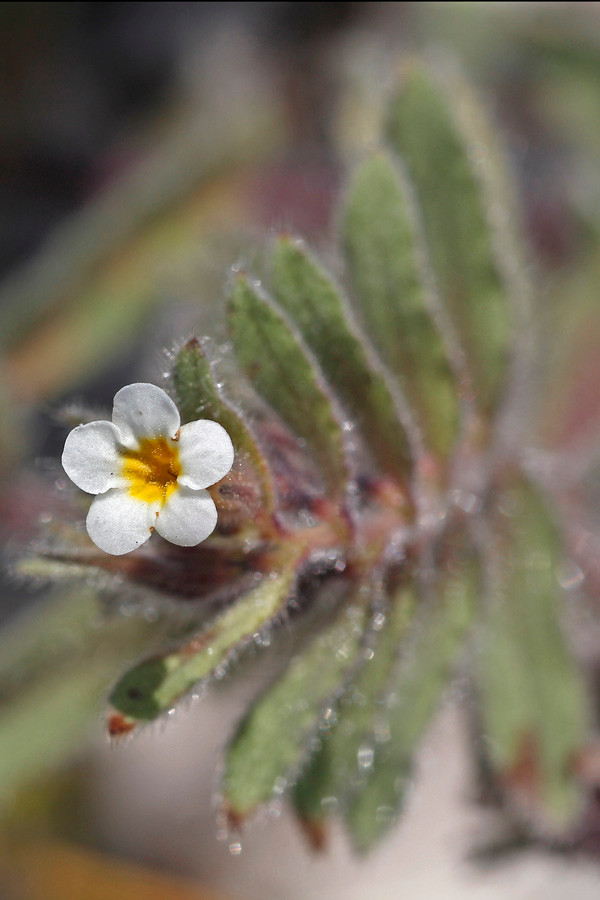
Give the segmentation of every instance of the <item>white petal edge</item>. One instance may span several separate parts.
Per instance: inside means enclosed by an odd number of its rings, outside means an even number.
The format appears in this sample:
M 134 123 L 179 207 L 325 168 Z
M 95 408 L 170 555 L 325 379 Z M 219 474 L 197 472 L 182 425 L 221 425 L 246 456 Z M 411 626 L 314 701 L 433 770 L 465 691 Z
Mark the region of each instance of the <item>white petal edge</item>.
M 114 398 L 112 420 L 121 433 L 123 439 L 127 444 L 145 438 L 166 437 L 175 438 L 180 425 L 180 415 L 174 402 L 165 391 L 151 383 L 136 383 L 124 387 L 118 391 Z
M 215 529 L 218 517 L 216 507 L 209 493 L 205 490 L 195 491 L 182 487 L 172 493 L 160 511 L 156 524 L 156 529 L 161 536 L 172 543 L 182 546 L 195 546 L 207 538 Z
M 81 489 L 89 493 L 98 494 L 122 484 L 121 463 L 119 456 L 120 432 L 113 423 L 106 421 L 97 421 L 78 426 L 68 434 L 62 456 L 62 465 L 69 478 Z
M 186 424 L 181 429 L 178 444 L 181 469 L 179 484 L 197 490 L 205 488 L 217 482 L 227 474 L 233 465 L 234 457 L 234 448 L 228 433 L 220 424 L 211 420 L 199 420 Z
M 150 504 L 133 497 L 126 490 L 117 488 L 99 495 L 93 500 L 86 521 L 87 530 L 91 539 L 101 550 L 112 555 L 121 555 L 130 552 L 143 544 L 151 536 L 151 528 L 157 524 L 156 513 L 160 507 L 160 503 Z

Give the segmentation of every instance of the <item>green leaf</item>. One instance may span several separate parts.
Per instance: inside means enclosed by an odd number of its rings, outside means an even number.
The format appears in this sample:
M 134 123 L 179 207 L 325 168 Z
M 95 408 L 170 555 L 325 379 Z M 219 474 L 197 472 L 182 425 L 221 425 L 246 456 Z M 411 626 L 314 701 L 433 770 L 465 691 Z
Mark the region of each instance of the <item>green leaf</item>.
M 163 631 L 162 619 L 152 624 L 140 619 L 125 617 L 100 605 L 96 594 L 92 589 L 82 586 L 65 588 L 63 585 L 7 624 L 0 633 L 0 698 L 4 703 L 28 685 L 44 680 L 63 666 L 83 664 L 95 648 L 114 643 L 116 651 L 120 646 L 124 653 L 136 654 L 138 646 L 138 635 L 145 635 L 148 644 Z M 130 632 L 134 641 L 130 649 L 127 643 Z M 131 626 L 123 624 L 130 621 L 138 623 Z
M 346 820 L 357 849 L 367 851 L 393 823 L 403 802 L 413 763 L 413 757 L 438 707 L 440 699 L 464 646 L 465 638 L 473 619 L 478 585 L 477 568 L 470 559 L 464 559 L 460 568 L 455 559 L 448 568 L 453 573 L 439 578 L 434 602 L 424 613 L 412 646 L 400 657 L 393 688 L 395 704 L 388 700 L 387 739 L 384 743 L 372 741 L 372 764 L 366 771 L 364 781 L 349 804 Z
M 189 639 L 184 646 L 144 661 L 128 671 L 119 681 L 112 691 L 110 699 L 115 708 L 132 720 L 152 720 L 173 706 L 176 701 L 196 684 L 214 675 L 216 671 L 228 663 L 233 654 L 244 646 L 258 632 L 274 620 L 285 608 L 295 584 L 299 556 L 295 555 L 280 572 L 275 570 L 212 621 L 198 634 Z
M 190 340 L 179 350 L 173 366 L 173 379 L 180 412 L 184 423 L 200 418 L 207 418 L 216 421 L 224 427 L 231 437 L 237 454 L 244 454 L 260 479 L 263 507 L 266 511 L 271 512 L 274 506 L 274 492 L 271 474 L 266 460 L 249 428 L 231 405 L 224 400 L 215 384 L 209 363 L 196 338 Z
M 532 777 L 528 788 L 534 800 L 554 825 L 566 825 L 580 808 L 581 796 L 574 779 L 572 765 L 577 754 L 586 745 L 587 702 L 582 678 L 570 654 L 561 627 L 562 592 L 557 581 L 561 555 L 557 532 L 537 491 L 526 482 L 517 482 L 499 498 L 496 526 L 499 537 L 498 591 L 489 604 L 487 629 L 480 656 L 483 725 L 492 762 L 502 774 L 504 783 L 510 785 L 511 774 L 527 764 Z
M 88 576 L 96 571 L 93 565 L 79 561 L 72 561 L 61 558 L 53 558 L 49 556 L 42 556 L 32 555 L 23 557 L 14 562 L 12 568 L 16 575 L 46 583 L 51 582 L 59 582 L 63 584 L 74 581 L 84 581 Z M 0 636 L 0 647 L 3 641 Z M 79 532 L 76 537 L 81 537 Z
M 96 655 L 70 669 L 56 673 L 50 672 L 47 677 L 34 683 L 3 707 L 0 717 L 0 802 L 3 793 L 12 790 L 19 781 L 34 777 L 44 770 L 58 764 L 76 749 L 95 719 L 99 717 L 107 687 L 117 674 L 124 660 L 111 656 Z
M 308 740 L 316 731 L 326 703 L 341 685 L 358 652 L 367 619 L 367 609 L 363 601 L 344 608 L 338 619 L 315 639 L 306 650 L 294 658 L 281 679 L 259 700 L 242 721 L 227 752 L 223 788 L 223 799 L 229 814 L 236 820 L 246 816 L 272 796 L 280 779 L 284 780 L 297 769 L 306 753 Z
M 63 657 L 83 652 L 102 626 L 98 606 L 92 593 L 86 589 L 63 589 L 48 596 L 4 627 L 0 633 L 0 695 L 4 702 L 11 693 L 25 682 L 34 678 L 46 669 L 51 670 Z
M 389 610 L 372 646 L 373 656 L 366 661 L 340 700 L 335 723 L 323 738 L 320 748 L 312 757 L 294 789 L 294 803 L 301 820 L 313 822 L 323 819 L 332 805 L 336 810 L 360 769 L 359 754 L 362 746 L 371 735 L 376 721 L 382 714 L 382 704 L 400 644 L 413 620 L 416 604 L 414 588 L 406 585 L 393 599 Z
M 272 282 L 274 294 L 280 305 L 289 313 L 318 360 L 329 383 L 333 386 L 351 414 L 356 417 L 367 440 L 368 446 L 384 471 L 395 475 L 405 482 L 412 468 L 410 449 L 406 433 L 398 418 L 393 398 L 383 375 L 377 368 L 350 322 L 339 290 L 326 272 L 299 241 L 282 236 L 275 245 L 272 262 Z
M 549 288 L 545 302 L 548 311 L 547 326 L 544 330 L 544 358 L 539 360 L 539 384 L 543 386 L 543 395 L 537 408 L 538 420 L 533 427 L 541 445 L 554 448 L 581 447 L 587 437 L 591 451 L 593 446 L 598 446 L 597 435 L 598 411 L 600 407 L 600 361 L 597 350 L 600 342 L 600 323 L 598 315 L 598 286 L 600 279 L 600 229 L 591 250 L 579 259 L 576 266 L 561 267 Z
M 508 283 L 515 273 L 519 250 L 511 236 L 510 228 L 496 211 L 509 212 L 505 208 L 508 191 L 495 148 L 490 143 L 478 109 L 462 84 L 445 91 L 424 68 L 414 64 L 406 72 L 399 91 L 390 104 L 387 127 L 390 144 L 401 154 L 416 189 L 423 217 L 426 236 L 439 287 L 463 343 L 475 392 L 482 412 L 491 413 L 497 406 L 505 378 L 511 338 L 509 298 L 512 287 Z M 525 298 L 518 296 L 513 299 L 522 304 Z
M 459 424 L 459 394 L 444 343 L 433 319 L 423 265 L 423 250 L 419 243 L 408 191 L 398 171 L 386 153 L 378 152 L 363 163 L 352 179 L 345 202 L 342 227 L 348 266 L 355 297 L 369 331 L 383 359 L 399 379 L 403 392 L 422 431 L 426 447 L 446 457 L 453 448 Z
M 58 763 L 76 748 L 101 710 L 107 687 L 129 660 L 148 648 L 162 628 L 162 623 L 149 623 L 140 618 L 116 615 L 101 621 L 94 592 L 79 589 L 53 596 L 9 627 L 2 635 L 0 681 L 0 799 L 21 781 L 32 777 Z
M 297 434 L 313 451 L 320 465 L 328 487 L 335 498 L 341 498 L 345 490 L 348 472 L 341 426 L 322 376 L 288 323 L 270 302 L 257 293 L 244 275 L 237 278 L 229 299 L 229 324 L 236 352 L 242 366 L 257 389 Z

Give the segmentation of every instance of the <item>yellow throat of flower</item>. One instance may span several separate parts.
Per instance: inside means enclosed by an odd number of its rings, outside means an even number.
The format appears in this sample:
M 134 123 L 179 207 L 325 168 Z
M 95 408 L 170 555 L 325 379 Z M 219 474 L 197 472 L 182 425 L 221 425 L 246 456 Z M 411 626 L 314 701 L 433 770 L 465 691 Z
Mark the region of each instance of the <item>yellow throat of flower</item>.
M 122 475 L 129 481 L 129 493 L 134 497 L 149 503 L 159 501 L 164 503 L 177 486 L 177 479 L 181 472 L 178 449 L 172 442 L 163 437 L 143 439 L 140 443 L 138 449 L 125 451 L 122 455 L 123 461 Z

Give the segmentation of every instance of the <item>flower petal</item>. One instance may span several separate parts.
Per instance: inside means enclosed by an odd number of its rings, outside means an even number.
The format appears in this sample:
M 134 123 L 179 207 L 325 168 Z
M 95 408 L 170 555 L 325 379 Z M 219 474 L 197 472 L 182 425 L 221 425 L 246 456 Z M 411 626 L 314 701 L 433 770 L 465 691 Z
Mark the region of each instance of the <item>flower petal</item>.
M 136 440 L 151 437 L 175 437 L 180 425 L 180 418 L 178 410 L 172 399 L 158 386 L 148 383 L 137 383 L 124 387 L 115 394 L 112 418 L 125 441 Z
M 194 546 L 207 538 L 213 531 L 216 525 L 218 516 L 215 504 L 206 490 L 194 491 L 183 487 L 173 492 L 160 511 L 156 524 L 156 529 L 163 538 L 175 544 L 182 546 Z
M 225 476 L 231 468 L 234 460 L 234 450 L 232 442 L 226 430 L 219 423 L 209 420 L 198 420 L 185 425 L 181 429 L 178 445 L 180 462 L 182 471 L 179 480 L 181 485 L 197 490 L 213 484 Z
M 151 529 L 157 522 L 156 513 L 160 507 L 160 503 L 149 504 L 133 497 L 124 489 L 116 488 L 99 495 L 93 500 L 86 521 L 88 533 L 93 542 L 102 550 L 113 555 L 120 555 L 130 552 L 141 545 L 150 537 Z
M 102 493 L 122 483 L 121 466 L 118 451 L 120 440 L 119 431 L 113 423 L 106 421 L 97 421 L 81 425 L 72 430 L 67 437 L 62 456 L 62 465 L 69 478 L 81 489 L 90 493 Z

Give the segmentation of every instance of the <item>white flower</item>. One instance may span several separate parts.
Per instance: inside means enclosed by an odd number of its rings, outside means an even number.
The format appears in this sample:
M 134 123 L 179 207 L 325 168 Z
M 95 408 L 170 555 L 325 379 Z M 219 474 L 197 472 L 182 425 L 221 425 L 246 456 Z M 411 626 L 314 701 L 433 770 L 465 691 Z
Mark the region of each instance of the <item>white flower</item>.
M 145 542 L 155 528 L 164 539 L 182 546 L 194 546 L 208 537 L 217 524 L 217 509 L 206 488 L 225 476 L 233 464 L 234 450 L 230 437 L 222 426 L 211 420 L 198 420 L 180 427 L 180 417 L 176 405 L 162 389 L 150 383 L 138 383 L 121 388 L 114 398 L 112 422 L 98 421 L 76 427 L 67 437 L 62 457 L 62 464 L 67 475 L 81 489 L 96 496 L 91 505 L 86 523 L 89 536 L 100 549 L 115 556 L 130 552 Z

